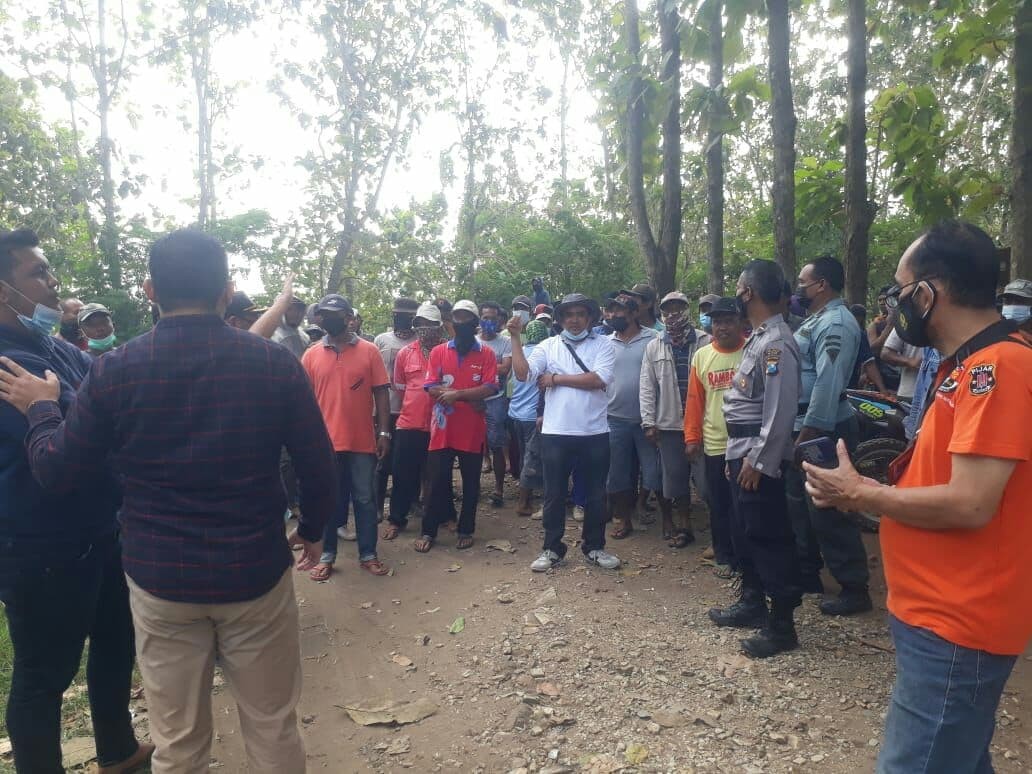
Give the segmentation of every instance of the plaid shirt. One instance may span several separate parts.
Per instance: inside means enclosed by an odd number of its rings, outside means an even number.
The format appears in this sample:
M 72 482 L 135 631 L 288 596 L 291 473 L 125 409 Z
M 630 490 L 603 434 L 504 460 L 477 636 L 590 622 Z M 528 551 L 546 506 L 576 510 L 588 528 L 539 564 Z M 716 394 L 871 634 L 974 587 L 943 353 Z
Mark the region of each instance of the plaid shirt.
M 299 534 L 316 542 L 335 508 L 337 487 L 333 453 L 319 409 L 301 364 L 287 349 L 229 326 L 216 316 L 163 317 L 154 329 L 96 360 L 63 421 L 57 402 L 38 402 L 29 409 L 26 443 L 34 476 L 43 487 L 58 490 L 74 486 L 76 481 L 100 475 L 109 456 L 125 487 L 122 514 L 123 568 L 138 586 L 159 598 L 186 603 L 227 603 L 254 599 L 270 591 L 291 563 L 283 522 L 285 499 L 278 468 L 284 445 L 292 458 L 303 495 Z

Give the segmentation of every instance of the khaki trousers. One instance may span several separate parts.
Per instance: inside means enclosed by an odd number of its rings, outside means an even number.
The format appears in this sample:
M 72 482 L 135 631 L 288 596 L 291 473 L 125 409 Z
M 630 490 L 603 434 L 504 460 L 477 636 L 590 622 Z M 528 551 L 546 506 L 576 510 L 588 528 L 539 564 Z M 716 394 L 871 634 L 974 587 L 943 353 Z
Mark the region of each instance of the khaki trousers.
M 298 774 L 305 771 L 305 755 L 295 712 L 302 685 L 298 616 L 290 569 L 270 592 L 252 601 L 226 604 L 194 604 L 173 602 L 157 598 L 128 580 L 136 637 L 137 656 L 147 700 L 151 739 L 157 747 L 150 767 L 154 774 L 200 774 L 209 770 L 213 729 L 211 693 L 216 655 L 237 705 L 250 773 Z

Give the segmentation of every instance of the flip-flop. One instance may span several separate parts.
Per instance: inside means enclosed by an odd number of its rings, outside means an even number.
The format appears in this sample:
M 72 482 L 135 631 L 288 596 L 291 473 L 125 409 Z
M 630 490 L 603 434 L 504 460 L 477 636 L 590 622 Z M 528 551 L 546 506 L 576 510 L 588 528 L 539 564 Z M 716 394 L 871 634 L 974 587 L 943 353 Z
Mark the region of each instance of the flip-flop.
M 684 548 L 693 543 L 695 539 L 692 533 L 684 531 L 680 531 L 667 543 L 671 548 L 680 549 Z
M 378 576 L 383 576 L 389 574 L 389 568 L 377 559 L 373 559 L 362 561 L 360 563 L 361 568 L 373 575 Z
M 323 582 L 328 580 L 332 574 L 333 566 L 330 564 L 321 562 L 316 564 L 309 574 L 309 577 L 316 582 Z
M 459 536 L 456 545 L 456 549 L 463 550 L 471 548 L 474 544 L 474 540 L 472 536 Z
M 490 502 L 495 507 L 501 507 L 505 504 L 502 496 L 496 494 L 492 494 Z
M 427 536 L 424 536 L 414 542 L 413 546 L 416 551 L 422 553 L 426 553 L 430 551 L 433 545 L 433 539 Z
M 627 538 L 633 531 L 633 527 L 626 522 L 615 528 L 610 532 L 610 537 L 617 540 L 621 540 Z
M 397 538 L 401 532 L 401 528 L 394 524 L 390 524 L 383 530 L 382 539 L 387 540 L 393 540 Z
M 295 569 L 300 572 L 308 571 L 314 568 L 320 562 L 314 561 L 305 555 L 301 555 L 295 564 Z

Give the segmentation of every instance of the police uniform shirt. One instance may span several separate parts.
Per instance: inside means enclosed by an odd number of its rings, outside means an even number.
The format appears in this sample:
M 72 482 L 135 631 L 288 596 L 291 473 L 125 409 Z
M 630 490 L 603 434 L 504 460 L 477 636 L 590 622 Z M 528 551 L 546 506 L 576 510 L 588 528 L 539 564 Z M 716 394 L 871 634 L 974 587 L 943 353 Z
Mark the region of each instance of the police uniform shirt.
M 799 351 L 791 330 L 781 315 L 775 315 L 756 328 L 744 347 L 742 361 L 724 398 L 725 419 L 729 425 L 758 425 L 758 432 L 750 437 L 729 438 L 726 459 L 731 460 L 743 458 L 759 472 L 773 478 L 780 476 L 781 463 L 792 456 L 792 431 L 801 391 Z
M 804 426 L 824 431 L 833 431 L 837 424 L 849 418 L 852 410 L 844 399 L 854 368 L 862 332 L 855 318 L 841 298 L 829 302 L 820 310 L 806 319 L 795 333 L 795 340 L 799 348 L 802 386 L 799 415 L 793 427 L 797 432 Z

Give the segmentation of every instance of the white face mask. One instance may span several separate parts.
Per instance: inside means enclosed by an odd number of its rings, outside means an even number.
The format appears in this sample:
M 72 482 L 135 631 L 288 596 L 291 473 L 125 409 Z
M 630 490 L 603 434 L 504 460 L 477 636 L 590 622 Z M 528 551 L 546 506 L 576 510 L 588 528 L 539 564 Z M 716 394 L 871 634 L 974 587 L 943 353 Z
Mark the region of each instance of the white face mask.
M 1025 305 L 1006 304 L 1002 306 L 1002 316 L 1006 319 L 1011 320 L 1020 324 L 1029 320 L 1032 315 L 1032 307 Z
M 513 309 L 513 316 L 518 317 L 523 325 L 526 325 L 530 320 L 530 312 L 526 310 L 518 309 Z

